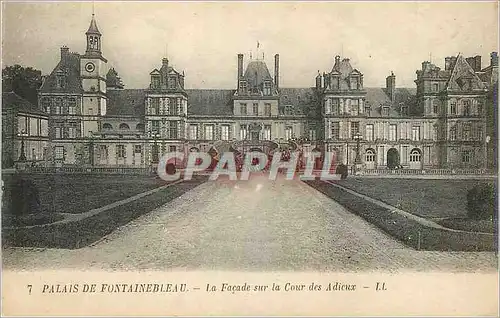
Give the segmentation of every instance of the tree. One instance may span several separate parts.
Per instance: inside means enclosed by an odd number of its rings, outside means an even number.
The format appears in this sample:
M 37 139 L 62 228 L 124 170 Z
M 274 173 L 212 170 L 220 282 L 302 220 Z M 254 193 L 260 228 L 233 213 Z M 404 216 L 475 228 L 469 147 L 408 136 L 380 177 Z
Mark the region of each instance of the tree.
M 26 67 L 16 64 L 17 65 L 5 67 L 2 71 L 2 88 L 3 92 L 13 91 L 33 104 L 38 105 L 37 91 L 40 87 L 42 83 L 42 78 L 41 71 L 30 67 Z

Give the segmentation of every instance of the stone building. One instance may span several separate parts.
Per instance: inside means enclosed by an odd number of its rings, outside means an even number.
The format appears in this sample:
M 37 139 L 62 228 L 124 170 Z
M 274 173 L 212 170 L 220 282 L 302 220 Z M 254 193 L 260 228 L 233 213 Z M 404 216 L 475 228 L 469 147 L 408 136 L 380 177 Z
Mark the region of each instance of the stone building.
M 150 85 L 143 89 L 126 89 L 117 71 L 109 66 L 101 51 L 101 36 L 94 15 L 86 33 L 87 49 L 83 55 L 71 52 L 65 47 L 61 48 L 61 60 L 44 82 L 39 93 L 40 107 L 49 114 L 51 161 L 57 165 L 77 165 L 147 167 L 156 162 L 161 154 L 167 151 L 209 151 L 212 147 L 222 152 L 229 149 L 241 151 L 256 150 L 265 152 L 278 147 L 326 150 L 336 152 L 337 160 L 351 166 L 357 163 L 368 169 L 402 168 L 409 169 L 438 168 L 485 168 L 488 141 L 486 136 L 488 97 L 497 80 L 498 59 L 495 52 L 489 66 L 482 69 L 480 56 L 466 58 L 460 54 L 445 59 L 443 69 L 429 62 L 423 62 L 415 81 L 417 89 L 398 87 L 395 73 L 386 77 L 386 87 L 364 87 L 364 73 L 352 66 L 349 59 L 336 56 L 332 62 L 332 70 L 317 74 L 314 87 L 298 88 L 280 87 L 280 56 L 275 54 L 273 75 L 263 59 L 251 58 L 246 62 L 243 53 L 236 56 L 237 77 L 234 89 L 186 89 L 184 73 L 175 69 L 167 58 L 163 58 L 160 65 L 150 72 Z

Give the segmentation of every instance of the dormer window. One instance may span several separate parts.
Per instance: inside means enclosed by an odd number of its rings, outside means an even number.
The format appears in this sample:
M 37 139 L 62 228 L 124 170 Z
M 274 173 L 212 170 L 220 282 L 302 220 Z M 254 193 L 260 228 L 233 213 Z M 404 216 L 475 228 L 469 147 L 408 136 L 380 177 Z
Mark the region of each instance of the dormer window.
M 381 109 L 382 116 L 389 116 L 389 106 L 385 105 L 383 106 L 382 107 L 382 111 Z
M 245 80 L 241 80 L 240 83 L 240 92 L 246 94 L 247 92 L 247 82 Z
M 351 77 L 350 80 L 350 89 L 352 90 L 356 90 L 358 89 L 359 81 L 358 77 Z
M 338 76 L 334 76 L 332 79 L 332 87 L 330 88 L 335 89 L 339 89 L 339 78 Z
M 176 76 L 170 76 L 169 79 L 169 88 L 176 88 L 177 86 Z
M 153 89 L 157 89 L 160 88 L 160 77 L 158 76 L 152 76 L 151 79 L 151 86 Z
M 56 74 L 56 82 L 57 88 L 65 88 L 66 86 L 66 79 L 64 71 L 60 70 L 58 70 Z
M 293 106 L 291 105 L 285 105 L 285 114 L 288 115 L 292 115 L 293 113 Z
M 271 82 L 269 81 L 265 81 L 264 84 L 264 95 L 268 96 L 271 95 Z

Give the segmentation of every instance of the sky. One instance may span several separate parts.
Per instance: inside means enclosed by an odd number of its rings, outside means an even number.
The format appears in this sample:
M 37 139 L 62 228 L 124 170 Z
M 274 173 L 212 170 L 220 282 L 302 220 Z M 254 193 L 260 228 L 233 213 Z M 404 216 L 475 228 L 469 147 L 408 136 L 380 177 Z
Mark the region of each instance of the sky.
M 163 57 L 168 56 L 170 63 L 180 72 L 186 72 L 186 88 L 235 88 L 237 73 L 237 53 L 244 53 L 244 62 L 248 64 L 250 52 L 266 61 L 272 75 L 274 71 L 274 54 L 280 53 L 280 87 L 313 87 L 317 72 L 330 72 L 336 55 L 349 58 L 353 67 L 364 73 L 365 87 L 384 87 L 386 76 L 394 71 L 397 87 L 414 87 L 415 73 L 425 59 L 444 69 L 444 58 L 462 53 L 466 56 L 482 55 L 483 68 L 489 64 L 491 51 L 498 51 L 498 10 L 496 1 L 484 2 L 129 2 L 97 2 L 88 2 L 2 2 L 2 67 L 15 64 L 34 67 L 48 75 L 57 64 L 60 57 L 60 46 L 67 45 L 72 52 L 85 53 L 85 33 L 89 27 L 93 5 L 98 27 L 102 34 L 102 54 L 121 76 L 126 88 L 146 88 L 149 84 L 149 73 L 155 68 L 159 68 Z M 257 41 L 260 47 L 257 53 Z

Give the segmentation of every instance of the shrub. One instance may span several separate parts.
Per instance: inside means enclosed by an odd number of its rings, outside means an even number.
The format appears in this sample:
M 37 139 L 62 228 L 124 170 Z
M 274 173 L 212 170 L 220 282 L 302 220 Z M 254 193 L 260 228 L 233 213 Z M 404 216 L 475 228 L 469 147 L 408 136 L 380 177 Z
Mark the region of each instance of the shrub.
M 469 190 L 467 194 L 467 204 L 468 216 L 469 218 L 478 220 L 481 219 L 492 219 L 495 217 L 496 193 L 494 184 L 488 183 L 490 184 L 484 184 L 478 185 Z
M 13 215 L 20 215 L 33 214 L 41 212 L 41 205 L 39 192 L 33 180 L 25 176 L 15 174 L 4 179 L 4 185 L 3 207 L 5 207 L 5 211 Z
M 348 175 L 348 170 L 347 166 L 341 163 L 336 168 L 335 174 L 336 173 L 341 175 L 341 179 L 346 179 Z

